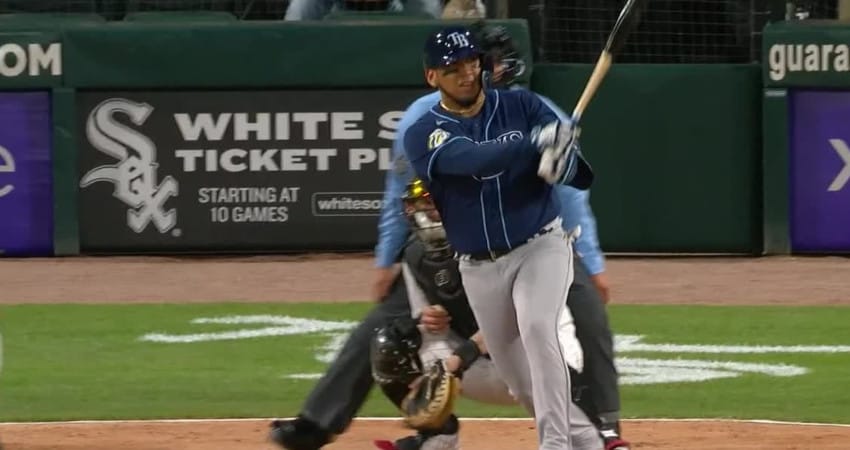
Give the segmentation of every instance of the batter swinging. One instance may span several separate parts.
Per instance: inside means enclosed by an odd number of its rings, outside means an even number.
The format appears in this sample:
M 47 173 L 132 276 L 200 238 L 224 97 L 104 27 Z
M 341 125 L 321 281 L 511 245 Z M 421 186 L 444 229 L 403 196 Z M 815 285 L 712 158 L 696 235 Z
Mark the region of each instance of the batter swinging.
M 560 204 L 551 183 L 567 183 L 582 190 L 588 188 L 593 178 L 589 165 L 580 157 L 571 123 L 559 121 L 555 113 L 534 95 L 524 90 L 509 91 L 483 90 L 480 80 L 480 50 L 468 29 L 451 26 L 430 36 L 425 47 L 425 72 L 427 83 L 441 91 L 441 101 L 407 130 L 404 149 L 418 177 L 426 182 L 443 222 L 450 243 L 457 253 L 463 284 L 486 346 L 500 375 L 523 406 L 535 417 L 541 450 L 571 450 L 569 408 L 569 374 L 558 332 L 559 321 L 572 322 L 565 304 L 572 277 L 572 249 L 566 243 L 560 220 Z

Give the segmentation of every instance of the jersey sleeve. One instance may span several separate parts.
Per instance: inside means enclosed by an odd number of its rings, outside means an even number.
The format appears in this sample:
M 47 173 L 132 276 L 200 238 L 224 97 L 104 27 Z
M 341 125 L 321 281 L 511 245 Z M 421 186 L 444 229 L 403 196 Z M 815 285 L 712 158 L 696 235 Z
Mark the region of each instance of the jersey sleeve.
M 385 181 L 385 188 L 382 207 L 378 225 L 378 240 L 375 250 L 376 259 L 375 263 L 376 267 L 385 268 L 392 266 L 396 261 L 409 231 L 409 227 L 403 216 L 401 200 L 405 185 L 410 178 L 411 169 L 403 153 L 394 155 L 393 167 L 386 172 Z
M 411 127 L 405 137 L 405 151 L 418 176 L 429 181 L 440 175 L 477 176 L 488 176 L 501 172 L 520 159 L 539 159 L 539 154 L 527 136 L 517 141 L 477 143 L 459 131 L 459 127 L 438 127 L 432 122 L 423 120 Z
M 376 267 L 383 268 L 389 267 L 396 262 L 409 232 L 409 226 L 403 215 L 401 199 L 405 186 L 414 176 L 413 170 L 405 154 L 404 147 L 404 137 L 408 129 L 427 111 L 428 106 L 424 99 L 429 97 L 422 97 L 408 108 L 400 120 L 392 147 L 393 166 L 386 172 L 383 205 L 378 225 L 378 241 L 375 249 Z
M 575 243 L 575 248 L 580 257 L 580 261 L 587 270 L 590 275 L 595 275 L 605 270 L 604 256 L 599 243 L 595 217 L 589 203 L 589 192 L 566 186 L 559 186 L 557 190 L 562 207 L 561 212 L 563 220 L 563 226 L 565 230 L 573 230 L 577 225 L 581 227 L 581 232 Z
M 568 115 L 549 98 L 539 94 L 534 94 L 539 100 L 555 114 L 558 120 L 565 121 L 570 121 L 571 119 L 569 115 Z
M 569 120 L 568 116 L 557 108 L 553 108 L 554 104 L 544 102 L 538 95 L 526 90 L 520 90 L 520 100 L 525 108 L 531 128 L 544 125 L 548 123 L 560 120 Z M 561 115 L 558 114 L 560 111 Z

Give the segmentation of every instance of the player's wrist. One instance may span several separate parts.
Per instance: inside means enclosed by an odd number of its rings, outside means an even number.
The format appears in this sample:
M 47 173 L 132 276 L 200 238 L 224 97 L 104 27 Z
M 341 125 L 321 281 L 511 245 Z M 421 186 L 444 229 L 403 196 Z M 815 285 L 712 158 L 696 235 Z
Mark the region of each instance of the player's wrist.
M 478 345 L 473 339 L 467 339 L 455 349 L 452 355 L 457 356 L 460 360 L 460 366 L 456 372 L 456 375 L 459 375 L 466 371 L 482 354 Z

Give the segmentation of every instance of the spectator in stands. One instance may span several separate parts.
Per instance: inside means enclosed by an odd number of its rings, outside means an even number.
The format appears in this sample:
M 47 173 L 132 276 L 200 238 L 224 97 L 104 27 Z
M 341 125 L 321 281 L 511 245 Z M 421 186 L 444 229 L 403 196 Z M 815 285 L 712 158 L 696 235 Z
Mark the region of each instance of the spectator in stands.
M 404 11 L 414 14 L 419 13 L 430 16 L 436 19 L 440 18 L 442 10 L 442 0 L 290 0 L 285 17 L 286 21 L 320 20 L 335 10 L 359 10 L 399 12 Z
M 444 19 L 487 19 L 486 8 L 482 0 L 448 0 L 443 10 L 442 17 Z

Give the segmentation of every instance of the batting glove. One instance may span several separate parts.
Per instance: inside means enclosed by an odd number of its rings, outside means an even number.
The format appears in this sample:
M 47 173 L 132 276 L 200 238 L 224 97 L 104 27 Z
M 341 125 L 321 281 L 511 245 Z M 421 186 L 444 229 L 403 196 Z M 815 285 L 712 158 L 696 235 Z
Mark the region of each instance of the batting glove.
M 578 146 L 574 140 L 565 150 L 557 147 L 548 147 L 543 152 L 538 167 L 538 175 L 542 178 L 549 184 L 563 184 L 575 175 L 576 167 L 576 155 L 578 151 Z
M 537 150 L 542 153 L 549 148 L 555 148 L 563 153 L 578 137 L 580 130 L 577 123 L 569 120 L 563 121 L 554 121 L 544 125 L 535 127 L 532 131 L 530 137 Z

